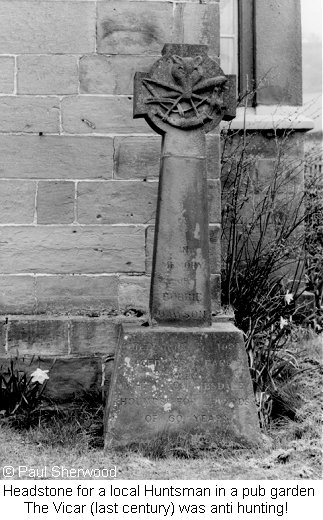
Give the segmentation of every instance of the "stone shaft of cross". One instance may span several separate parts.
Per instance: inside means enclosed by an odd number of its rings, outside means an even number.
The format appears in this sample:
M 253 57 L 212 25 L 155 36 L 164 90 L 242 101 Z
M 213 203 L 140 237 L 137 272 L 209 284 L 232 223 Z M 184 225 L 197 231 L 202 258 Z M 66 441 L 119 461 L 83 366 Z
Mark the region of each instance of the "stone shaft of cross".
M 162 141 L 161 162 L 158 196 L 150 302 L 151 317 L 159 323 L 168 323 L 178 325 L 211 325 L 211 317 L 208 223 L 205 134 L 201 128 L 188 130 L 183 130 L 170 127 Z

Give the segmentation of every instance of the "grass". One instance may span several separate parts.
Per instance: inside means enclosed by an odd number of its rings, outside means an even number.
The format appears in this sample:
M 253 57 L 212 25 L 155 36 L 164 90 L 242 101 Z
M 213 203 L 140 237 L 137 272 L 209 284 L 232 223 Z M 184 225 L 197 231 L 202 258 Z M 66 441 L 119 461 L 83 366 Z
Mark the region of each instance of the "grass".
M 0 467 L 10 464 L 16 469 L 15 479 L 35 478 L 34 475 L 23 474 L 19 477 L 17 470 L 19 466 L 42 469 L 47 466 L 49 474 L 52 467 L 95 469 L 109 469 L 116 466 L 116 479 L 210 480 L 309 479 L 322 479 L 321 461 L 322 361 L 321 356 L 322 336 L 313 336 L 306 339 L 300 335 L 287 346 L 298 362 L 298 369 L 292 378 L 282 379 L 279 384 L 280 394 L 284 394 L 287 402 L 291 402 L 296 414 L 293 420 L 285 416 L 277 416 L 263 435 L 263 447 L 243 450 L 238 444 L 227 445 L 215 444 L 198 435 L 192 438 L 184 435 L 174 438 L 162 438 L 153 443 L 136 446 L 135 450 L 104 452 L 102 448 L 102 406 L 93 407 L 93 402 L 87 402 L 69 409 L 57 409 L 41 419 L 40 423 L 28 430 L 16 429 L 3 421 L 0 424 Z

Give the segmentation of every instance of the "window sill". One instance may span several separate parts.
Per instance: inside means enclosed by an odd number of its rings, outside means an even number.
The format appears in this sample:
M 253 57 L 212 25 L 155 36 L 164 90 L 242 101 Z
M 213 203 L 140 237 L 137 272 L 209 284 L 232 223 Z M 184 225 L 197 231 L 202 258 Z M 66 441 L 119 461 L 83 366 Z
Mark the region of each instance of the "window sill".
M 229 122 L 221 122 L 221 129 L 240 130 L 244 129 L 258 131 L 267 130 L 285 130 L 308 131 L 314 128 L 314 121 L 304 115 L 302 106 L 257 106 L 259 107 L 245 109 L 242 107 L 238 107 L 236 118 Z

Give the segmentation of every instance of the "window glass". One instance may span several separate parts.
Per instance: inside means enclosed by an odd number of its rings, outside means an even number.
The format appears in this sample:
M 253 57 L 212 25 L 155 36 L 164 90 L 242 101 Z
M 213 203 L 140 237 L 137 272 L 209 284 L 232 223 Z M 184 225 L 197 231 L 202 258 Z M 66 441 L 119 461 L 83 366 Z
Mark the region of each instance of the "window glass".
M 221 67 L 225 74 L 238 74 L 238 0 L 220 0 L 220 49 Z

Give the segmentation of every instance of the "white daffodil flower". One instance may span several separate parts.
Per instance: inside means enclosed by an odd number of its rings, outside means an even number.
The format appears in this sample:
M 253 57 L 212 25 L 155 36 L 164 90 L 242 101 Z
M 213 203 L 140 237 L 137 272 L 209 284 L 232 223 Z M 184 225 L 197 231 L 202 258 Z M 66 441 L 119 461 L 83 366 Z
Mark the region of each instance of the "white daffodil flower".
M 284 297 L 285 301 L 287 304 L 288 305 L 289 305 L 291 301 L 292 301 L 294 297 L 293 294 L 287 291 Z
M 37 382 L 41 384 L 43 384 L 45 380 L 48 380 L 49 378 L 50 377 L 46 374 L 50 371 L 48 370 L 43 370 L 39 368 L 37 368 L 31 375 L 31 382 L 33 383 Z
M 287 320 L 282 317 L 280 317 L 280 329 L 282 329 L 286 326 L 288 325 L 288 320 Z

